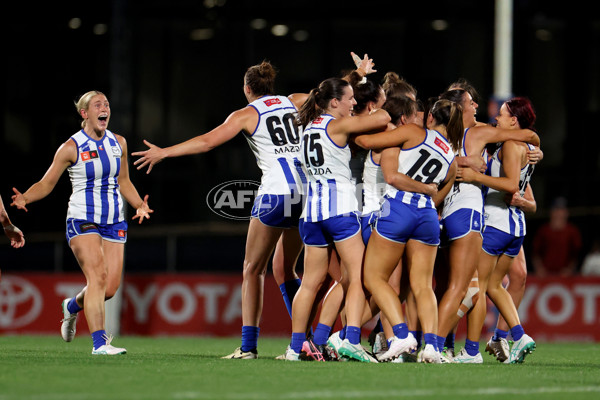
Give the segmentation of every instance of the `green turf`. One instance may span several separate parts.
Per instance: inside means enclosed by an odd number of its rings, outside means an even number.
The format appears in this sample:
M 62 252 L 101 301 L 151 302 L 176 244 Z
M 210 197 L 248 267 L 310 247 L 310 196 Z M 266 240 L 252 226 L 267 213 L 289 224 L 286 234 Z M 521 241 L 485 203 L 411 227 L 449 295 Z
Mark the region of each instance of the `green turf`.
M 239 345 L 239 339 L 118 337 L 113 344 L 128 349 L 128 355 L 108 357 L 91 356 L 91 339 L 80 335 L 71 343 L 64 343 L 59 337 L 35 336 L 0 336 L 0 400 L 15 399 L 47 400 L 102 399 L 165 399 L 357 399 L 383 399 L 406 398 L 429 399 L 496 399 L 517 397 L 531 399 L 600 399 L 600 380 L 599 345 L 587 343 L 538 343 L 538 349 L 520 365 L 501 365 L 484 353 L 484 365 L 369 364 L 354 362 L 332 362 L 328 363 L 279 361 L 273 359 L 285 350 L 290 339 L 261 338 L 259 344 L 260 359 L 256 360 L 221 360 L 220 356 L 230 352 Z

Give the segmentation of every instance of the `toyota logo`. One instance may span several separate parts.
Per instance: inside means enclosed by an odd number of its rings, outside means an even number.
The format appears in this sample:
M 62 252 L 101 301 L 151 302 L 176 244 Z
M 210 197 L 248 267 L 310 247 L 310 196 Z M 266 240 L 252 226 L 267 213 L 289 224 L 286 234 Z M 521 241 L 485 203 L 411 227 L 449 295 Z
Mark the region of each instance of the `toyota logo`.
M 42 296 L 36 287 L 28 281 L 23 278 L 5 275 L 0 282 L 0 328 L 5 329 L 12 329 L 22 327 L 27 325 L 34 321 L 40 315 L 42 308 Z

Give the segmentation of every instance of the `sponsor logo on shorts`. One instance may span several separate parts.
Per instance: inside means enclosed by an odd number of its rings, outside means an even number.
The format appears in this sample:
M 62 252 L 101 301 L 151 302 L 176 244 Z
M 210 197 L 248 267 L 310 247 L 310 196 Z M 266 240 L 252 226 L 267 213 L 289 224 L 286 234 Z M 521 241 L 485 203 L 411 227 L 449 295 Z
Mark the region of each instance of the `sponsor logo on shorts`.
M 83 223 L 85 224 L 81 224 L 80 227 L 79 226 L 81 232 L 85 232 L 91 230 L 96 230 L 98 229 L 96 224 L 92 223 Z
M 126 231 L 124 230 L 118 230 L 118 236 L 124 238 L 126 235 Z

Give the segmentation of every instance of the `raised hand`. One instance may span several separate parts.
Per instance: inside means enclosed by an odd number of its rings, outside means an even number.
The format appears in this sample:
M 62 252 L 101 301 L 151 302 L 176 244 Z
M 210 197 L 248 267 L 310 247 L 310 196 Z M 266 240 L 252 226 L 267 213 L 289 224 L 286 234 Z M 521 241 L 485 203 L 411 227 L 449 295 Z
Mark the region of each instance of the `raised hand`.
M 144 218 L 148 219 L 150 218 L 150 214 L 154 212 L 153 210 L 149 208 L 148 201 L 149 195 L 146 195 L 143 200 L 143 202 L 141 206 L 136 209 L 136 214 L 137 215 L 133 216 L 132 220 L 139 219 L 139 224 L 143 223 Z
M 12 202 L 10 205 L 27 212 L 28 211 L 26 207 L 27 202 L 25 198 L 22 193 L 17 190 L 17 189 L 13 187 L 13 191 L 15 194 L 10 198 L 12 198 Z
M 137 156 L 141 157 L 132 163 L 137 167 L 138 170 L 148 166 L 147 174 L 150 173 L 154 165 L 162 161 L 165 157 L 163 154 L 163 149 L 151 143 L 146 140 L 143 140 L 144 144 L 150 148 L 148 150 L 135 152 L 131 153 L 132 156 Z

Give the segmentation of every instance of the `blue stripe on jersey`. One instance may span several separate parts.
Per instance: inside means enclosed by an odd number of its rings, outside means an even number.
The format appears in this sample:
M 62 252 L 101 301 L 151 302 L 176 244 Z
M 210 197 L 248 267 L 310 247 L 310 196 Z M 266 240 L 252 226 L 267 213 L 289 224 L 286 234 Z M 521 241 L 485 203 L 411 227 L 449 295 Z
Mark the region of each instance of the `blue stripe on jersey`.
M 335 179 L 327 179 L 329 194 L 329 205 L 330 215 L 337 215 L 337 193 L 338 195 L 337 187 L 337 183 Z
M 323 184 L 319 181 L 316 182 L 317 186 L 317 221 L 321 221 L 323 219 L 322 200 L 323 189 L 322 185 Z
M 293 193 L 298 190 L 296 182 L 293 174 L 288 163 L 286 158 L 281 157 L 277 159 L 282 169 L 287 182 L 291 193 Z
M 309 201 L 306 202 L 307 211 L 306 216 L 307 216 L 307 220 L 308 222 L 312 222 L 313 221 L 312 217 L 311 202 Z M 312 185 L 309 185 L 308 191 L 308 195 L 307 199 L 312 199 L 313 191 Z
M 95 170 L 93 162 L 88 162 L 85 164 L 86 178 L 87 178 L 86 183 L 85 197 L 86 199 L 86 210 L 87 220 L 94 221 L 95 211 L 93 192 L 95 180 Z M 81 148 L 84 151 L 90 151 L 89 145 L 85 145 L 87 146 Z
M 119 221 L 120 208 L 119 205 L 120 198 L 118 190 L 119 186 L 118 181 L 119 172 L 120 174 L 121 161 L 120 159 L 116 159 L 116 174 L 113 179 L 114 179 L 114 181 L 115 187 L 113 191 L 114 207 L 114 222 L 112 223 L 118 223 Z
M 106 149 L 102 150 L 103 151 L 98 150 L 99 157 L 101 162 L 101 166 L 102 170 L 101 179 L 100 195 L 101 201 L 101 224 L 107 224 L 108 222 L 109 195 L 108 190 L 109 185 L 110 165 L 110 161 L 106 153 Z M 102 144 L 98 147 L 104 147 Z
M 524 235 L 524 217 L 522 212 L 519 208 L 515 208 L 515 212 L 518 217 L 519 225 L 519 237 L 525 236 Z
M 305 184 L 307 183 L 307 179 L 302 168 L 302 164 L 301 161 L 299 161 L 297 157 L 294 157 L 293 159 L 294 165 L 298 174 L 299 174 L 302 183 Z
M 516 227 L 513 216 L 513 209 L 510 207 L 508 207 L 508 214 L 509 230 L 511 235 L 516 236 Z
M 116 158 L 115 161 L 116 167 L 116 171 L 113 179 L 115 187 L 113 188 L 114 212 L 113 223 L 119 223 L 120 210 L 119 205 L 120 198 L 118 190 L 119 189 L 118 178 L 120 173 L 121 165 L 121 158 Z M 117 146 L 121 148 L 117 141 L 109 137 L 108 139 L 110 146 Z

